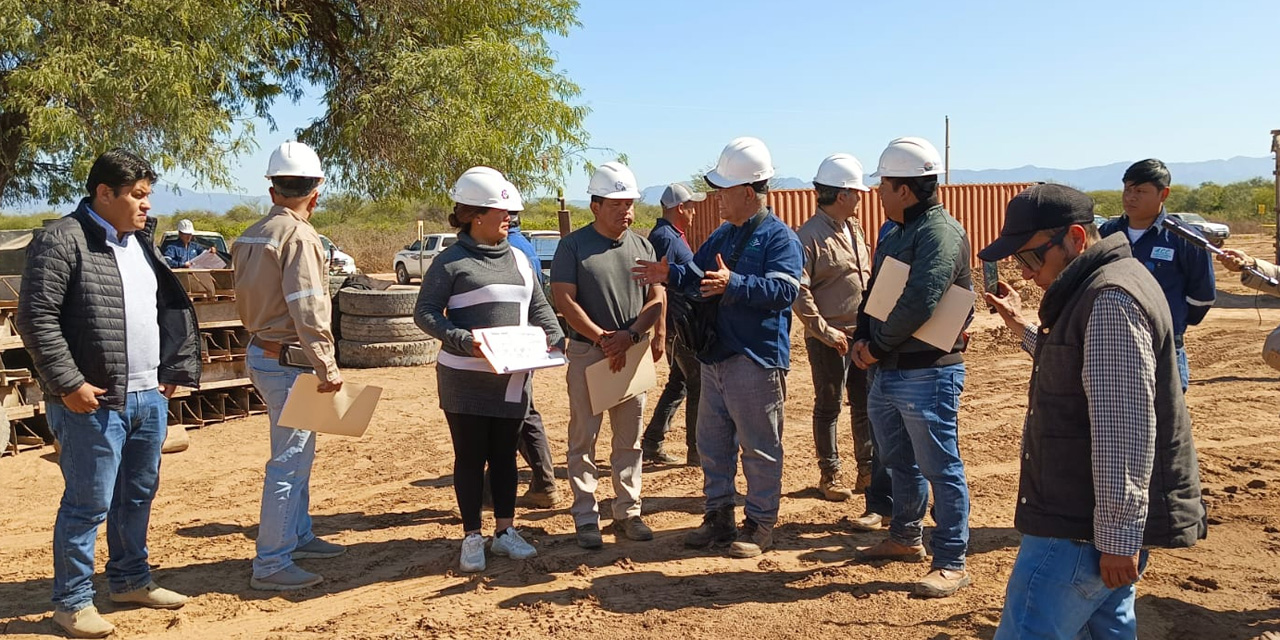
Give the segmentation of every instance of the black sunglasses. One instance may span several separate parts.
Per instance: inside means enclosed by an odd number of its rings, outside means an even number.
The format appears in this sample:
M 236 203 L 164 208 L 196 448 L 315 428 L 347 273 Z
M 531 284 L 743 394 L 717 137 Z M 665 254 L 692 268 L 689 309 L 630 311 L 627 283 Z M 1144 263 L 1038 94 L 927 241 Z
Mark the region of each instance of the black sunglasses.
M 1044 263 L 1044 256 L 1053 246 L 1058 245 L 1062 242 L 1069 228 L 1067 226 L 1055 234 L 1047 241 L 1043 244 L 1039 246 L 1014 253 L 1013 256 L 1020 264 L 1029 270 L 1033 271 L 1037 271 L 1043 267 Z

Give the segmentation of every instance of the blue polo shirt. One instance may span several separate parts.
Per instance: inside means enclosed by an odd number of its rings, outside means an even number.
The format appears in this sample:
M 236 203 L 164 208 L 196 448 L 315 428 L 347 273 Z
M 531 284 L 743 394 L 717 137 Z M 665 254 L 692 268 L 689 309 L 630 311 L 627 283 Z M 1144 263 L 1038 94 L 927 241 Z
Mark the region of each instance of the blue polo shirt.
M 1216 299 L 1215 277 L 1212 264 L 1212 255 L 1163 227 L 1163 221 L 1169 215 L 1162 209 L 1161 213 L 1137 240 L 1130 240 L 1132 253 L 1153 275 L 1163 290 L 1171 312 L 1175 336 L 1181 349 L 1183 335 L 1188 325 L 1195 325 L 1201 322 Z M 1118 219 L 1106 222 L 1098 229 L 1103 237 L 1118 233 L 1129 233 L 1129 220 L 1127 214 Z
M 693 260 L 693 253 L 687 242 L 684 233 L 677 228 L 674 224 L 664 218 L 659 218 L 648 235 L 648 239 L 659 259 L 665 256 L 670 264 L 687 264 Z

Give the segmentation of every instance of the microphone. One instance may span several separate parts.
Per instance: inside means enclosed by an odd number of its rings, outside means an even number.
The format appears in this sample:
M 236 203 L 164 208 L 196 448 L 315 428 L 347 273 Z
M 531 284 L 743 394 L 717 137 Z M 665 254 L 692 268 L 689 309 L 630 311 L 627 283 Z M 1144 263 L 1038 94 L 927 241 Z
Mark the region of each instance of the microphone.
M 1166 217 L 1162 223 L 1163 227 L 1201 249 L 1216 255 L 1226 255 L 1224 251 L 1213 245 L 1195 230 L 1184 226 L 1172 217 Z M 1280 282 L 1266 275 L 1255 267 L 1247 266 L 1243 268 L 1272 287 L 1280 286 Z

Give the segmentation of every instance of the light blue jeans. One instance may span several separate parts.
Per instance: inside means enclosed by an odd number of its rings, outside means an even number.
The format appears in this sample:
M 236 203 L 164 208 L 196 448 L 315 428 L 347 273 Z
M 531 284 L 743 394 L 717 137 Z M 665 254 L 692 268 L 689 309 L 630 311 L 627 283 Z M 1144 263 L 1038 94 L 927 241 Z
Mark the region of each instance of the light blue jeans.
M 315 455 L 315 432 L 279 427 L 278 421 L 289 392 L 298 376 L 311 370 L 281 366 L 275 358 L 264 357 L 261 347 L 250 345 L 247 352 L 250 378 L 267 404 L 270 423 L 271 457 L 266 466 L 261 506 L 259 533 L 256 540 L 256 556 L 253 562 L 253 578 L 263 579 L 294 564 L 290 555 L 297 547 L 304 546 L 315 538 L 309 513 L 309 479 Z
M 710 512 L 734 503 L 736 477 L 740 445 L 743 472 L 747 482 L 745 516 L 760 526 L 771 527 L 776 523 L 780 500 L 783 465 L 782 434 L 784 420 L 785 370 L 767 369 L 742 355 L 735 356 L 713 365 L 703 364 L 701 368 L 702 385 L 696 439 L 704 477 L 705 511 Z
M 46 404 L 49 426 L 62 447 L 59 462 L 65 485 L 53 532 L 54 568 L 53 602 L 59 611 L 74 612 L 93 604 L 94 594 L 91 578 L 94 571 L 95 545 L 98 527 L 106 521 L 109 559 L 105 567 L 110 590 L 118 594 L 145 586 L 151 582 L 147 540 L 152 501 L 158 488 L 161 448 L 167 433 L 168 400 L 156 389 L 127 393 L 124 413 L 103 407 L 89 414 L 76 413 L 53 401 Z
M 882 462 L 890 473 L 893 498 L 893 516 L 889 530 L 890 538 L 900 544 L 912 546 L 922 544 L 924 516 L 928 509 L 929 489 L 934 491 L 936 525 L 932 533 L 933 569 L 964 570 L 969 535 L 968 521 L 970 502 L 964 467 L 958 450 L 957 427 L 959 400 L 965 382 L 965 368 L 962 363 L 949 366 L 902 370 L 873 367 L 868 399 L 868 410 Z
M 1024 535 L 1007 588 L 1005 605 L 994 640 L 1019 640 L 1038 639 L 1070 640 L 1078 638 L 1096 640 L 1136 639 L 1135 584 L 1111 590 L 1104 585 L 1099 568 L 1100 553 L 1091 543 Z M 1139 572 L 1144 571 L 1148 560 L 1148 551 L 1140 553 Z

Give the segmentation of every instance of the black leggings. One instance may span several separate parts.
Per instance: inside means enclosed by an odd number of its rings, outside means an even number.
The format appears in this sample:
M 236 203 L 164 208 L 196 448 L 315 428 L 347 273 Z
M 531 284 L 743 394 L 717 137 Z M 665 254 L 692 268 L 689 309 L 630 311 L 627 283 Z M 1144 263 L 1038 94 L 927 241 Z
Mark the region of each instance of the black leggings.
M 454 452 L 454 488 L 465 531 L 475 531 L 481 529 L 481 511 L 486 462 L 488 462 L 495 519 L 512 518 L 514 514 L 518 476 L 516 458 L 520 430 L 523 418 L 505 418 L 445 412 L 451 433 Z

